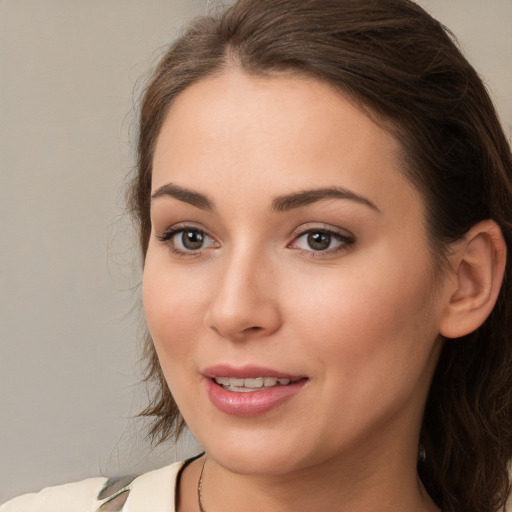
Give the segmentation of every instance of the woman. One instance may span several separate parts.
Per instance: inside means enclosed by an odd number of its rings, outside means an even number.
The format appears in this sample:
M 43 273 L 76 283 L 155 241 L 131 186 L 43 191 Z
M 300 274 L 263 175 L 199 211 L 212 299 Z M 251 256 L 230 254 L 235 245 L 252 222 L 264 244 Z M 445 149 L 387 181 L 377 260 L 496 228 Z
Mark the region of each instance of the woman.
M 258 510 L 503 511 L 509 491 L 508 465 L 512 454 L 511 404 L 510 267 L 506 254 L 512 237 L 512 163 L 510 149 L 483 84 L 438 22 L 409 0 L 241 0 L 219 17 L 199 19 L 167 52 L 148 85 L 141 107 L 138 172 L 131 187 L 130 206 L 138 223 L 144 264 L 144 305 L 150 336 L 147 347 L 149 379 L 158 383 L 154 401 L 143 414 L 155 418 L 152 435 L 160 441 L 179 434 L 186 423 L 205 449 L 205 455 L 127 481 L 95 479 L 15 499 L 1 510 L 80 510 L 153 510 L 204 511 Z

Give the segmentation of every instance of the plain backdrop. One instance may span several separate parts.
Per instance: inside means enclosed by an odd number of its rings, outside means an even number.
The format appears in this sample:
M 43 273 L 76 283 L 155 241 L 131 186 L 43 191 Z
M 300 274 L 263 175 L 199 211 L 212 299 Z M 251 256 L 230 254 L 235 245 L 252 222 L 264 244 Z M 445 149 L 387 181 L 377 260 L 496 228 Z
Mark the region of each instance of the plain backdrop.
M 140 276 L 137 247 L 123 208 L 125 180 L 132 169 L 136 128 L 134 108 L 148 71 L 180 27 L 192 16 L 206 12 L 206 0 L 0 0 L 0 320 L 0 501 L 46 486 L 104 474 L 117 474 L 143 471 L 195 453 L 199 448 L 189 435 L 177 447 L 167 446 L 151 451 L 140 422 L 132 419 L 145 403 L 145 391 L 140 379 L 138 328 L 140 321 Z M 512 0 L 421 0 L 420 4 L 453 30 L 470 60 L 483 76 L 496 102 L 509 140 L 512 134 Z

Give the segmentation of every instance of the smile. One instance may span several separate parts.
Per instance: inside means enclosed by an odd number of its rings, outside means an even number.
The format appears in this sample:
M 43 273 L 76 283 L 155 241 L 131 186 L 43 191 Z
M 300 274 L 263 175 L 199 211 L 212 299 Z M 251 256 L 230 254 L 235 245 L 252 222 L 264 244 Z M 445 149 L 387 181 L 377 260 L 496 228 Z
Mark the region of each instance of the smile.
M 228 391 L 237 392 L 251 392 L 260 391 L 278 386 L 286 386 L 293 382 L 293 380 L 288 378 L 263 377 L 249 378 L 220 377 L 215 377 L 214 381 Z
M 269 373 L 277 373 L 270 370 L 258 372 L 246 369 L 238 370 L 232 368 L 220 370 L 218 367 L 216 372 L 209 372 L 203 380 L 206 392 L 212 405 L 221 412 L 228 415 L 247 417 L 263 415 L 279 407 L 292 399 L 301 392 L 309 380 L 307 377 L 284 375 L 268 376 Z

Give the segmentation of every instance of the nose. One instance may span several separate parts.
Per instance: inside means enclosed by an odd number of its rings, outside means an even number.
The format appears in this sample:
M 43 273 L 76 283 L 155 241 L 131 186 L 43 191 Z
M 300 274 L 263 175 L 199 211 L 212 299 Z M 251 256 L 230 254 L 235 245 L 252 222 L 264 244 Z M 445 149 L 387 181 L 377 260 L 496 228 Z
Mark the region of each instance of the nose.
M 205 315 L 205 324 L 223 337 L 236 341 L 258 338 L 269 336 L 276 332 L 281 326 L 281 316 L 277 297 L 274 292 L 276 284 L 270 265 L 266 264 L 263 258 L 249 255 L 232 256 L 231 261 L 225 261 L 223 270 L 220 274 L 214 295 Z

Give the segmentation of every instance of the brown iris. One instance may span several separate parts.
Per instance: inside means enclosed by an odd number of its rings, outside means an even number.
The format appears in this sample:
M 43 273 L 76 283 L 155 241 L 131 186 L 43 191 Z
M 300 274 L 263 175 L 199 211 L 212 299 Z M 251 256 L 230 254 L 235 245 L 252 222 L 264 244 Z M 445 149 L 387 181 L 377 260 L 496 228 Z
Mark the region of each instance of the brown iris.
M 331 234 L 324 232 L 310 232 L 307 237 L 307 242 L 310 248 L 314 250 L 319 251 L 325 250 L 329 248 L 331 241 Z
M 203 245 L 205 237 L 204 233 L 198 230 L 187 230 L 182 233 L 181 237 L 181 241 L 184 247 L 189 250 L 196 250 L 200 249 Z

